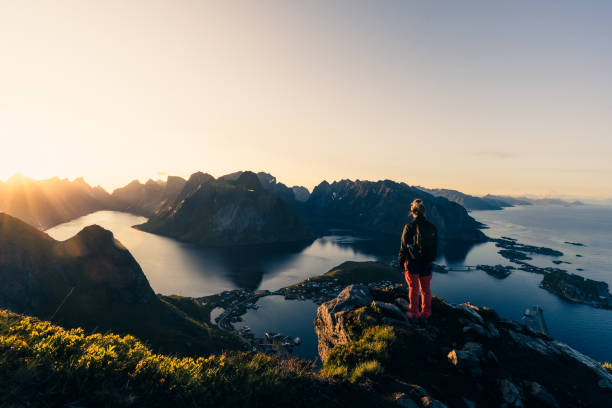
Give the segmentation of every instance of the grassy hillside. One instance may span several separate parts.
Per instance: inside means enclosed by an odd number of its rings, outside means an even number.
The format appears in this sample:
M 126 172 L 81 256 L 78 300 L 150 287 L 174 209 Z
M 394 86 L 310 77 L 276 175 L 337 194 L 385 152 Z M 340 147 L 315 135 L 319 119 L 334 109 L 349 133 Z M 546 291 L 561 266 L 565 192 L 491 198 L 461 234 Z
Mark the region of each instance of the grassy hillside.
M 181 358 L 155 353 L 132 336 L 120 336 L 113 334 L 100 334 L 86 335 L 81 328 L 66 330 L 51 323 L 0 309 L 0 406 L 144 406 L 148 407 L 187 406 L 191 407 L 214 406 L 242 406 L 257 407 L 262 406 L 331 407 L 349 403 L 354 406 L 385 406 L 380 401 L 376 402 L 362 390 L 341 382 L 333 382 L 316 374 L 311 363 L 294 359 L 283 361 L 260 354 L 234 353 Z

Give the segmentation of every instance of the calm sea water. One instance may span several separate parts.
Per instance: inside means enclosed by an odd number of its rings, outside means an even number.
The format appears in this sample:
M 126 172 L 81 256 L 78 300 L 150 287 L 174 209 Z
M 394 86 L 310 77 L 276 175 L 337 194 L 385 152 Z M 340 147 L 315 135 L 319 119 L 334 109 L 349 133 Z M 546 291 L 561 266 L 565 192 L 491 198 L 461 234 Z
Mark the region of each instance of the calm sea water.
M 293 354 L 303 359 L 316 359 L 318 355 L 318 339 L 314 330 L 313 322 L 316 316 L 317 304 L 309 300 L 302 301 L 298 300 L 285 300 L 283 296 L 272 295 L 259 299 L 257 303 L 259 310 L 249 309 L 246 314 L 242 316 L 243 322 L 233 325 L 237 328 L 248 326 L 256 337 L 263 338 L 266 332 L 275 332 L 300 338 L 301 344 L 294 347 Z
M 202 296 L 236 288 L 260 288 L 273 290 L 318 275 L 347 260 L 388 259 L 396 254 L 399 238 L 395 240 L 366 239 L 338 230 L 304 247 L 280 248 L 263 250 L 235 249 L 230 250 L 206 249 L 133 229 L 132 225 L 144 222 L 144 218 L 119 212 L 101 211 L 55 227 L 47 231 L 54 238 L 62 240 L 71 237 L 87 225 L 98 224 L 113 231 L 115 235 L 132 253 L 141 266 L 154 290 L 159 293 Z M 432 284 L 433 293 L 452 302 L 465 302 L 492 307 L 504 316 L 519 320 L 525 309 L 534 305 L 542 305 L 551 335 L 598 360 L 612 360 L 612 311 L 596 309 L 563 301 L 539 287 L 542 276 L 516 270 L 507 279 L 499 280 L 479 271 L 435 274 Z M 612 283 L 612 207 L 594 206 L 567 207 L 557 206 L 526 206 L 497 211 L 472 211 L 472 216 L 490 227 L 484 232 L 491 237 L 510 236 L 523 243 L 554 248 L 565 253 L 561 259 L 572 263 L 560 265 L 571 272 L 582 267 L 581 275 Z M 248 325 L 259 335 L 266 331 L 277 331 L 302 338 L 305 342 L 295 350 L 301 357 L 312 358 L 316 357 L 316 338 L 311 324 L 317 307 L 309 302 L 286 301 L 272 297 L 260 299 L 260 309 L 244 316 L 244 324 Z M 497 254 L 495 244 L 487 243 L 468 248 L 446 248 L 437 261 L 446 265 L 511 264 Z M 551 257 L 534 256 L 533 264 L 540 266 L 553 266 Z M 584 247 L 569 245 L 565 241 L 584 243 Z
M 349 260 L 363 261 L 376 259 L 375 255 L 353 247 L 359 245 L 362 239 L 345 235 L 331 235 L 321 238 L 306 246 L 250 249 L 246 248 L 218 249 L 204 248 L 137 230 L 130 227 L 145 222 L 145 218 L 126 213 L 110 211 L 99 211 L 57 226 L 45 231 L 57 240 L 69 239 L 87 225 L 97 224 L 112 231 L 117 239 L 128 248 L 142 268 L 154 290 L 159 293 L 198 297 L 204 296 L 238 288 L 265 289 L 275 290 L 323 273 L 342 262 Z

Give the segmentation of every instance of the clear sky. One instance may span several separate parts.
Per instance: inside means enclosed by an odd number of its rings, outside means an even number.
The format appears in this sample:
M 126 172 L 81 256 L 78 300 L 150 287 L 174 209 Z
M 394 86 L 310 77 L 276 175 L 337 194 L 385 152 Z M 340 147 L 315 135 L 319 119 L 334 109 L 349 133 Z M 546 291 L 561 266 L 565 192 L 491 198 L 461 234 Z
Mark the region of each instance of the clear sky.
M 287 184 L 312 187 L 323 179 L 393 179 L 415 185 L 452 188 L 475 194 L 496 193 L 612 197 L 612 1 L 294 1 L 112 0 L 0 1 L 0 180 L 19 172 L 35 178 L 84 176 L 87 181 L 111 189 L 136 178 L 161 177 L 166 173 L 186 176 L 200 169 L 216 176 L 242 169 L 270 172 Z

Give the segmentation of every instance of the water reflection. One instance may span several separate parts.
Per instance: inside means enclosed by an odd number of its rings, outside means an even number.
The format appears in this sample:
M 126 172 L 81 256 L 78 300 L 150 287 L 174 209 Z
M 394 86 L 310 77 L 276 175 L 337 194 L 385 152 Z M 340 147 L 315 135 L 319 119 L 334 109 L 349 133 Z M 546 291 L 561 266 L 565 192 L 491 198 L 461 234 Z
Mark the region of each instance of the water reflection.
M 362 254 L 374 257 L 380 259 L 395 259 L 398 253 L 400 244 L 400 233 L 396 237 L 385 234 L 385 235 L 380 234 L 360 235 L 348 230 L 330 230 L 334 234 L 321 239 L 333 239 L 333 244 L 343 247 L 349 247 Z M 459 241 L 441 241 L 439 247 L 438 256 L 435 262 L 449 264 L 461 264 L 465 261 L 469 253 L 477 247 L 486 243 L 471 243 Z
M 270 245 L 256 247 L 204 248 L 165 237 L 136 230 L 132 226 L 145 222 L 143 217 L 112 211 L 100 211 L 55 227 L 47 231 L 54 238 L 64 240 L 70 238 L 87 225 L 96 224 L 111 230 L 115 235 L 131 252 L 142 268 L 154 290 L 160 293 L 199 297 L 237 288 L 275 290 L 325 272 L 347 260 L 364 261 L 396 258 L 399 245 L 399 236 L 357 234 L 346 230 L 331 230 L 324 236 L 311 243 Z M 440 261 L 443 257 L 450 263 L 463 261 L 471 246 L 458 243 L 441 247 Z
M 46 232 L 56 239 L 63 240 L 70 238 L 86 226 L 96 224 L 111 230 L 117 238 L 128 248 L 140 265 L 154 290 L 159 293 L 199 297 L 237 288 L 264 289 L 274 290 L 322 273 L 347 260 L 365 261 L 374 259 L 374 255 L 368 255 L 350 246 L 350 242 L 360 240 L 360 238 L 337 235 L 331 235 L 316 240 L 310 244 L 289 244 L 255 247 L 217 248 L 203 248 L 164 237 L 140 231 L 130 227 L 144 222 L 145 218 L 125 213 L 110 211 L 100 211 L 55 227 Z

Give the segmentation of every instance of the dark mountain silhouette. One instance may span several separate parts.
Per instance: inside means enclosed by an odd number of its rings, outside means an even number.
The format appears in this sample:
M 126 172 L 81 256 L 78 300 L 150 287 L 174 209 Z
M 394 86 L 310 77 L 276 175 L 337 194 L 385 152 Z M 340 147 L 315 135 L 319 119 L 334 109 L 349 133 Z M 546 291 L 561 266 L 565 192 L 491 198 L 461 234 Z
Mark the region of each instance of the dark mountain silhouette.
M 387 180 L 374 182 L 370 181 L 361 181 L 341 180 L 330 184 L 325 181 L 315 187 L 307 203 L 309 213 L 312 221 L 325 226 L 351 228 L 368 232 L 390 234 L 399 236 L 405 223 L 410 220 L 410 203 L 416 198 L 422 198 L 427 209 L 427 218 L 437 226 L 441 239 L 468 242 L 480 242 L 486 239 L 485 235 L 480 231 L 481 225 L 471 217 L 462 206 L 441 197 L 436 197 L 415 187 Z
M 293 186 L 292 189 L 294 193 L 295 199 L 299 202 L 306 202 L 310 196 L 310 192 L 309 191 L 306 187 L 300 186 Z
M 139 265 L 132 256 L 113 236 L 111 232 L 96 225 L 88 226 L 68 240 L 60 242 L 16 218 L 0 212 L 0 307 L 50 320 L 66 327 L 82 327 L 89 330 L 111 330 L 124 334 L 129 333 L 149 342 L 156 348 L 170 352 L 184 353 L 188 351 L 211 352 L 222 348 L 225 337 L 203 324 L 190 319 L 167 302 L 155 295 Z M 231 340 L 226 347 L 236 344 Z
M 108 193 L 100 187 L 91 187 L 81 177 L 71 181 L 56 177 L 44 180 L 35 180 L 17 174 L 5 182 L 0 182 L 0 210 L 18 218 L 42 230 L 98 210 L 116 208 L 114 201 Z
M 265 190 L 269 191 L 289 204 L 294 205 L 298 202 L 302 202 L 306 201 L 304 198 L 304 190 L 308 194 L 308 190 L 304 187 L 288 187 L 284 184 L 277 181 L 276 177 L 264 172 L 258 172 L 256 175 L 261 185 Z M 243 173 L 252 173 L 249 171 L 239 171 L 220 177 L 220 179 L 228 181 L 236 181 Z M 295 194 L 297 189 L 297 195 Z
M 148 222 L 138 226 L 142 230 L 172 237 L 181 240 L 207 246 L 253 245 L 303 241 L 314 239 L 313 234 L 293 207 L 263 186 L 258 176 L 252 172 L 240 172 L 217 179 L 207 174 L 199 173 L 192 175 L 174 202 L 159 210 Z
M 156 180 L 149 179 L 144 185 L 136 179 L 124 187 L 113 190 L 112 196 L 118 203 L 122 210 L 149 217 L 151 216 L 163 205 L 174 201 L 185 185 L 186 181 L 183 178 L 169 175 L 166 181 Z

